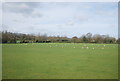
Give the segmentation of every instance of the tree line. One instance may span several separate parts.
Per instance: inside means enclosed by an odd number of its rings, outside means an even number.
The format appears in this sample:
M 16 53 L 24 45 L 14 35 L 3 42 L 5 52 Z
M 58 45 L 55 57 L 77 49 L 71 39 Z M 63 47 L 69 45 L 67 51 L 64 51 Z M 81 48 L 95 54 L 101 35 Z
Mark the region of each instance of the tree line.
M 80 37 L 75 36 L 71 38 L 69 38 L 65 36 L 47 36 L 46 34 L 42 35 L 34 35 L 30 34 L 14 33 L 5 31 L 1 31 L 3 32 L 0 32 L 0 42 L 3 43 L 109 43 L 107 44 L 112 43 L 120 43 L 120 37 L 119 39 L 113 38 L 115 37 L 111 37 L 108 35 L 102 35 L 98 34 L 92 35 L 92 33 L 88 33 L 84 35 L 83 35 Z

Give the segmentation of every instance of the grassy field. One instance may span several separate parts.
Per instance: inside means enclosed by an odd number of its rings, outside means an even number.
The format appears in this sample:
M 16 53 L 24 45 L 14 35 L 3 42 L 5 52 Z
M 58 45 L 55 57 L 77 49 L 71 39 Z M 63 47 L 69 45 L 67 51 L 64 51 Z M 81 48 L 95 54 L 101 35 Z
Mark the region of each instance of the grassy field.
M 3 79 L 117 79 L 118 77 L 118 49 L 117 44 L 77 44 L 63 43 L 39 44 L 35 43 L 37 44 L 3 44 Z

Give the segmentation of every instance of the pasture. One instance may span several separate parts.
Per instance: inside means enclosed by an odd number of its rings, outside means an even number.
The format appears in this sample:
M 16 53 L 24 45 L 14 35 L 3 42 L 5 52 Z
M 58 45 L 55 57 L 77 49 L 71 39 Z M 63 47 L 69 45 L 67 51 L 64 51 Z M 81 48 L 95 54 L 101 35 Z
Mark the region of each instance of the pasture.
M 116 44 L 87 44 L 81 43 L 83 44 L 62 43 L 31 43 L 29 44 L 3 44 L 2 48 L 3 56 L 2 54 L 3 62 L 3 79 L 117 79 L 118 77 L 118 45 Z

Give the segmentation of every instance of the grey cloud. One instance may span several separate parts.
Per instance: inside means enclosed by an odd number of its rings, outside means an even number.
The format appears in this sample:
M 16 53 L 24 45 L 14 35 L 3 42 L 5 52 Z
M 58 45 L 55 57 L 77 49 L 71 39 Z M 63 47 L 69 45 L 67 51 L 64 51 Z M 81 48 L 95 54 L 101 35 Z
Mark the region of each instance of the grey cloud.
M 2 3 L 0 1 L 0 11 L 2 8 Z
M 33 2 L 10 2 L 8 3 L 9 2 L 3 4 L 3 12 L 6 12 L 17 13 L 21 14 L 26 17 L 30 16 L 31 17 L 36 17 L 34 16 L 38 17 L 41 17 L 42 16 L 41 13 L 33 13 L 35 9 L 36 8 L 41 5 L 39 4 L 41 3 Z
M 14 19 L 13 22 L 22 23 L 26 23 L 26 21 L 22 20 Z
M 3 11 L 11 12 L 16 13 L 29 13 L 33 11 L 33 9 L 31 8 L 29 8 L 31 7 L 24 3 L 4 3 L 3 6 Z
M 84 22 L 88 21 L 89 18 L 83 15 L 84 16 L 80 15 L 76 15 L 78 16 L 75 16 L 75 18 L 77 21 Z

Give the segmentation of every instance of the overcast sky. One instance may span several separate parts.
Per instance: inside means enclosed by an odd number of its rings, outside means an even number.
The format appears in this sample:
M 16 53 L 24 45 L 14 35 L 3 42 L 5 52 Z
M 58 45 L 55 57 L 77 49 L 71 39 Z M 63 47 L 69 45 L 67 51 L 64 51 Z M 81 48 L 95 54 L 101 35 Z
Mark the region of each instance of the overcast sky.
M 53 35 L 58 36 L 56 35 L 62 36 L 66 36 L 71 37 L 76 36 L 80 37 L 83 34 L 90 32 L 93 34 L 109 34 L 109 35 L 117 38 L 118 34 L 118 3 L 108 2 L 85 2 L 44 2 L 38 3 L 40 2 L 23 2 L 25 3 L 19 2 L 12 2 L 8 3 L 3 3 L 3 26 L 3 30 L 7 30 L 12 32 L 27 33 L 42 34 Z

